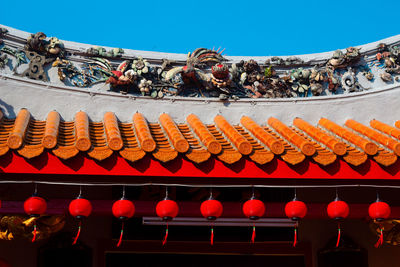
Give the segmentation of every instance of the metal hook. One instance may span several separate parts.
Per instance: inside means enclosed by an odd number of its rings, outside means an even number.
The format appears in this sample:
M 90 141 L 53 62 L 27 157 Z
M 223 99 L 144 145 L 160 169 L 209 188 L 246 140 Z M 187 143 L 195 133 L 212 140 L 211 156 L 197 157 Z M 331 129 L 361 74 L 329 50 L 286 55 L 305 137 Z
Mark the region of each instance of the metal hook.
M 336 198 L 334 199 L 339 200 L 338 193 L 338 188 L 337 187 L 335 188 L 336 194 Z
M 295 186 L 294 191 L 294 200 L 297 200 L 297 189 Z
M 250 198 L 255 199 L 255 189 L 253 184 L 252 187 L 252 197 Z
M 33 195 L 36 196 L 37 196 L 38 192 L 37 194 L 37 184 L 33 182 L 34 186 L 34 190 Z
M 165 199 L 168 199 L 168 187 L 166 186 Z
M 82 196 L 82 185 L 80 185 L 79 188 L 79 193 L 78 198 L 81 198 Z
M 125 188 L 126 190 L 125 185 L 123 185 L 122 192 L 122 199 L 125 199 L 125 195 L 126 191 Z

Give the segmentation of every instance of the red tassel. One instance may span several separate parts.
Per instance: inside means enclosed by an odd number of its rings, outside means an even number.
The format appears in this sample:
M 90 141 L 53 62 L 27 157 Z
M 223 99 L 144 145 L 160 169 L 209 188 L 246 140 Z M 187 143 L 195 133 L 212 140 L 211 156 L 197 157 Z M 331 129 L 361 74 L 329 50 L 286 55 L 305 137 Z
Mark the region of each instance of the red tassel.
M 339 247 L 339 245 L 341 237 L 341 232 L 340 225 L 338 225 L 338 235 L 337 240 L 336 247 Z
M 253 226 L 253 230 L 251 239 L 251 243 L 255 243 L 255 242 L 256 233 L 255 226 Z
M 167 242 L 168 234 L 168 223 L 166 226 L 165 236 L 162 243 L 163 247 Z
M 383 230 L 384 229 L 380 228 L 380 235 L 379 239 L 375 245 L 375 248 L 377 248 L 381 246 L 382 244 L 383 246 Z
M 81 229 L 81 221 L 79 221 L 78 231 L 76 236 L 75 237 L 73 242 L 72 245 L 75 245 L 76 244 L 78 239 L 80 235 Z
M 32 243 L 35 242 L 37 234 L 37 226 L 35 221 L 34 224 L 34 228 L 32 242 L 31 240 Z
M 122 221 L 121 231 L 118 243 L 117 242 L 117 247 L 119 247 L 121 245 L 122 241 L 123 234 L 124 230 L 124 222 Z
M 211 236 L 210 241 L 212 246 L 214 243 L 214 231 L 212 226 L 211 228 Z
M 297 228 L 294 228 L 294 238 L 293 247 L 296 247 L 297 245 Z

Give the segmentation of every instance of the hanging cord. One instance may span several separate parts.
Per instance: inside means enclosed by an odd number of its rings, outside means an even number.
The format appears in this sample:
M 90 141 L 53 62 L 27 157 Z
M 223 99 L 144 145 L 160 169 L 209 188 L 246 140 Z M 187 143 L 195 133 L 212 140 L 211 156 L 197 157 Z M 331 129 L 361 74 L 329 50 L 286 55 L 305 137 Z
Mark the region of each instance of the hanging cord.
M 213 245 L 214 243 L 214 228 L 212 223 L 211 227 L 211 231 L 210 244 Z
M 336 247 L 339 247 L 341 236 L 341 232 L 340 223 L 338 223 L 338 231 L 337 240 Z
M 255 244 L 253 243 L 255 243 L 256 234 L 256 230 L 255 225 L 253 225 L 252 232 L 251 243 Z
M 166 225 L 166 229 L 164 238 L 162 243 L 163 247 L 167 242 L 168 234 L 168 222 Z
M 294 238 L 293 247 L 296 247 L 298 242 L 298 224 L 297 221 L 294 229 Z
M 122 221 L 121 226 L 121 230 L 119 240 L 117 244 L 117 248 L 118 247 L 121 245 L 124 231 L 124 221 Z
M 383 229 L 384 228 L 380 227 L 380 236 L 376 244 L 375 243 L 375 248 L 377 248 L 381 246 L 382 244 L 383 246 Z
M 80 185 L 79 188 L 79 194 L 77 198 L 82 198 L 82 185 Z
M 81 230 L 81 226 L 82 222 L 80 221 L 79 221 L 78 231 L 76 236 L 75 237 L 73 242 L 72 245 L 75 245 L 76 244 L 78 239 L 80 235 Z
M 36 220 L 34 223 L 33 230 L 34 228 L 33 233 L 33 237 L 31 242 L 33 242 L 31 243 L 35 242 L 37 235 L 37 229 Z

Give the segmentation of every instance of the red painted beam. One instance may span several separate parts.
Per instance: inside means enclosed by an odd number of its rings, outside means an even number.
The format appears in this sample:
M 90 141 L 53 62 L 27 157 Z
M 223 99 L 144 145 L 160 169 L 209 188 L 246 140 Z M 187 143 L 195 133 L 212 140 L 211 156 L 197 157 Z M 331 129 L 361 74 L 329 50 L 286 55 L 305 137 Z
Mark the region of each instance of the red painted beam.
M 308 159 L 294 166 L 290 165 L 278 158 L 276 158 L 271 162 L 264 165 L 259 165 L 249 160 L 245 157 L 231 166 L 213 158 L 201 164 L 196 164 L 180 156 L 168 163 L 161 163 L 148 155 L 137 162 L 132 163 L 119 156 L 115 153 L 108 158 L 100 162 L 87 157 L 81 153 L 69 160 L 62 160 L 49 152 L 46 152 L 36 158 L 30 159 L 26 159 L 11 151 L 0 157 L 0 172 L 5 173 L 48 174 L 87 175 L 142 176 L 165 177 L 208 177 L 213 179 L 220 178 L 242 178 L 263 179 L 267 178 L 278 179 L 361 179 L 365 180 L 376 179 L 400 179 L 400 162 L 398 161 L 389 167 L 384 167 L 370 159 L 360 166 L 356 167 L 348 164 L 342 160 L 338 160 L 326 167 L 319 165 Z
M 179 212 L 178 217 L 201 217 L 200 208 L 201 202 L 178 202 L 179 208 Z M 155 209 L 157 202 L 149 201 L 134 201 L 136 210 L 135 217 L 151 216 L 156 216 Z M 329 219 L 326 212 L 327 204 L 319 203 L 307 203 L 308 211 L 306 219 Z M 224 210 L 221 218 L 243 218 L 242 209 L 241 210 L 242 204 L 238 202 L 224 202 L 223 204 Z M 48 201 L 48 205 L 47 214 L 62 214 L 67 212 L 70 199 L 57 199 Z M 112 216 L 111 209 L 113 202 L 112 200 L 92 200 L 93 210 L 94 215 Z M 22 214 L 24 213 L 22 201 L 2 201 L 0 210 L 0 214 Z M 264 216 L 266 218 L 280 218 L 285 217 L 284 211 L 285 203 L 266 203 L 266 212 Z M 368 204 L 349 204 L 350 208 L 349 218 L 354 219 L 361 219 L 368 218 Z M 392 210 L 391 217 L 396 218 L 400 217 L 400 206 L 391 207 Z

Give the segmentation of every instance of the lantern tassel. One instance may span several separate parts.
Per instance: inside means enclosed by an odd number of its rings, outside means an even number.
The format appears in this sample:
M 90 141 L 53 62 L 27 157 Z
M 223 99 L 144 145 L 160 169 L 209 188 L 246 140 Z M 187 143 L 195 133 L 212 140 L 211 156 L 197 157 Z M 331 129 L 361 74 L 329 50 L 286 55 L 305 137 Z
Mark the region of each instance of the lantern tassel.
M 253 227 L 252 235 L 251 239 L 251 243 L 255 243 L 256 232 L 255 227 L 254 225 Z
M 33 233 L 33 237 L 31 242 L 33 242 L 31 243 L 35 242 L 37 235 L 37 229 L 36 220 L 34 223 L 33 229 L 34 227 Z
M 210 242 L 212 246 L 214 243 L 214 234 L 213 225 L 211 228 L 211 233 Z
M 380 235 L 379 239 L 375 245 L 375 248 L 377 248 L 381 246 L 382 244 L 383 246 L 383 230 L 384 229 L 380 228 Z
M 121 231 L 118 243 L 117 242 L 117 247 L 119 247 L 121 245 L 124 231 L 124 223 L 122 220 Z
M 163 247 L 167 242 L 168 234 L 168 225 L 167 223 L 166 228 L 165 235 L 162 243 Z
M 79 221 L 78 231 L 76 235 L 72 244 L 73 245 L 75 245 L 76 244 L 78 239 L 80 235 L 81 229 L 81 221 Z
M 296 247 L 297 245 L 297 227 L 295 227 L 294 230 L 294 238 L 293 247 Z
M 336 247 L 339 247 L 341 236 L 341 232 L 340 223 L 338 226 L 338 233 Z

